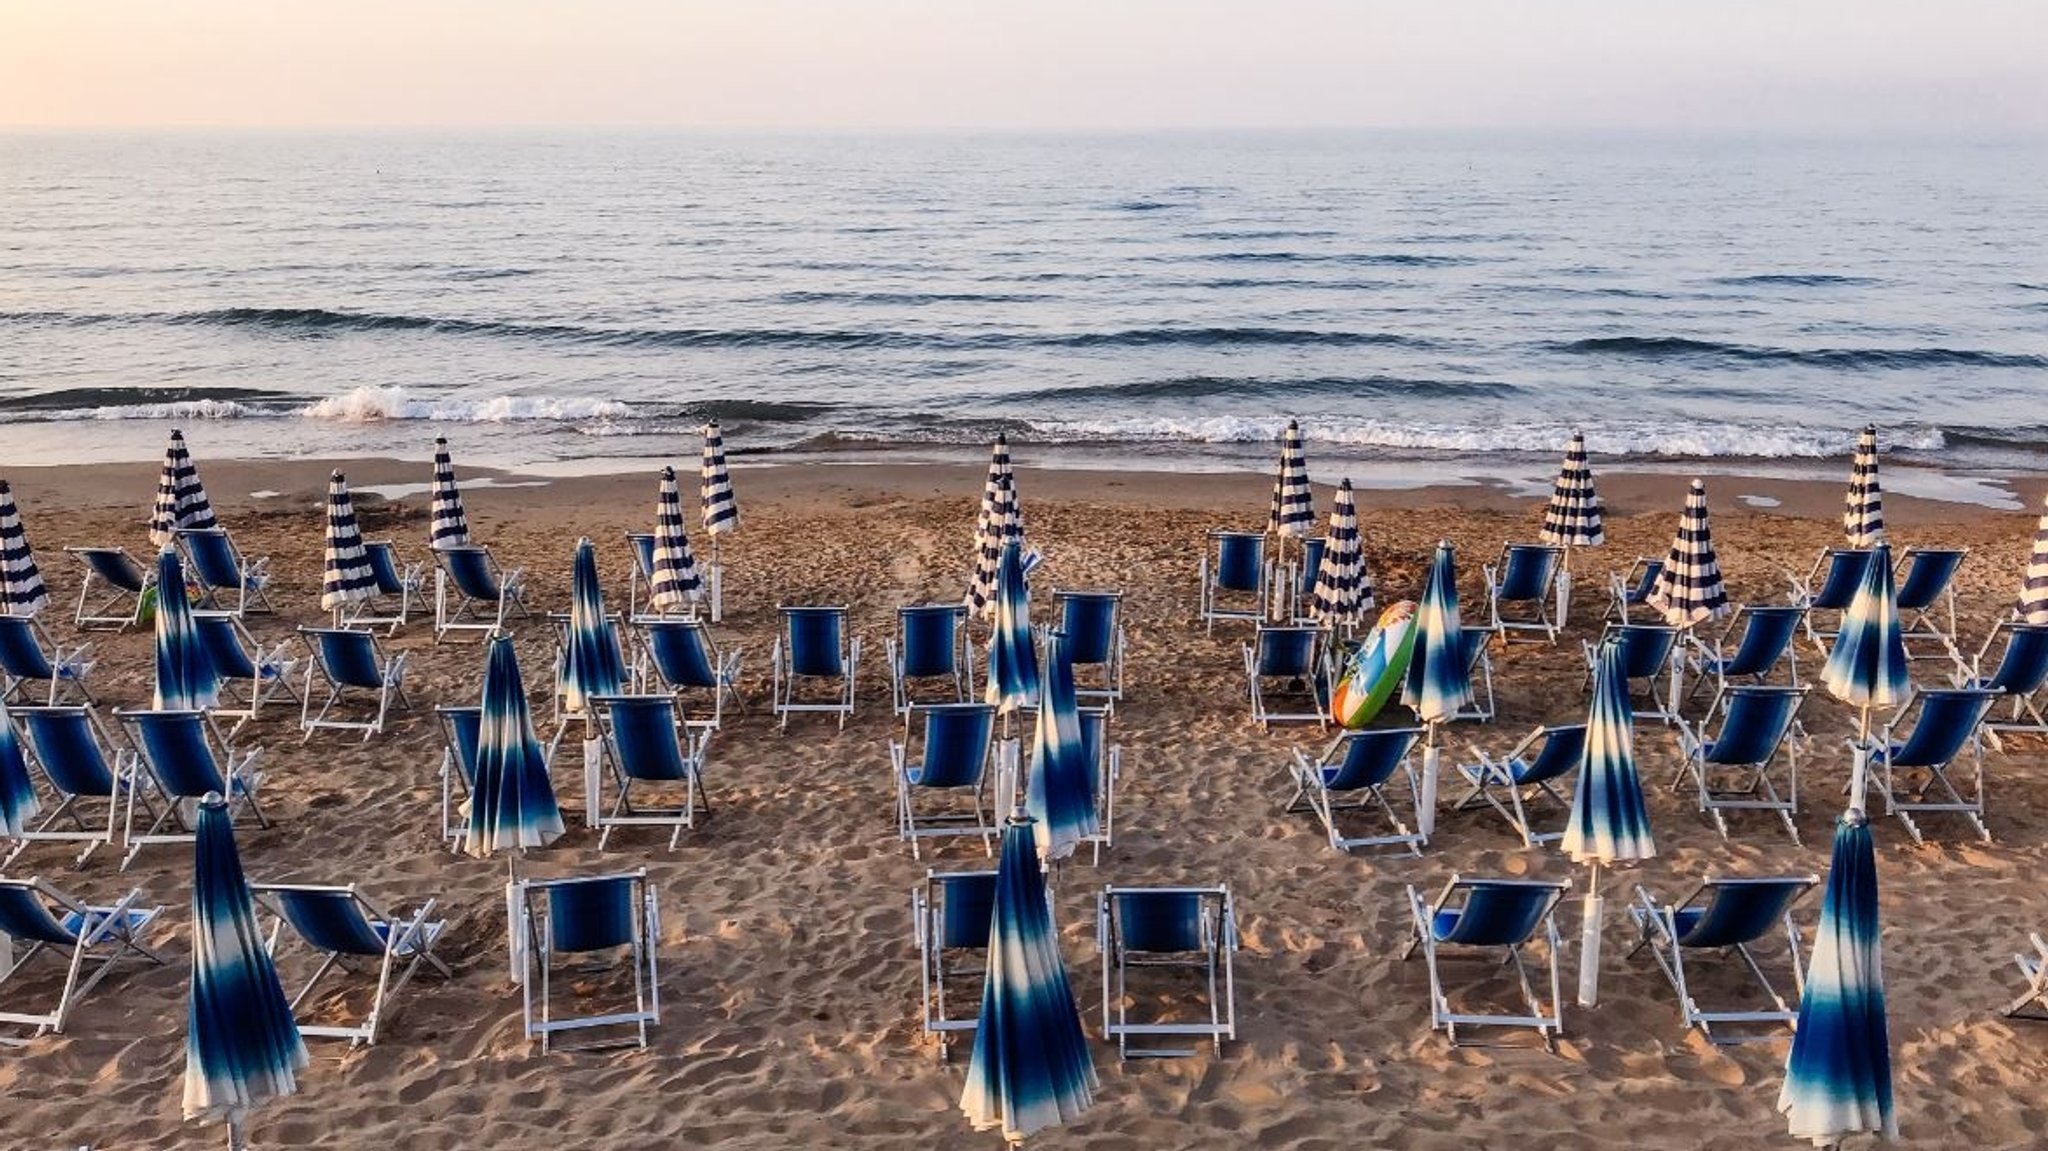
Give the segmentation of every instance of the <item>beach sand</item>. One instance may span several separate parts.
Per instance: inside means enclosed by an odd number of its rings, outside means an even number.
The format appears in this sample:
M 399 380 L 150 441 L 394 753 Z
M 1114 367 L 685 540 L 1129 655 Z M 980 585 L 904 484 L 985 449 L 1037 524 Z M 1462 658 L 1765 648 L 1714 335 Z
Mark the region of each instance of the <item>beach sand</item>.
M 573 830 L 524 865 L 535 876 L 647 867 L 660 886 L 662 1019 L 648 1050 L 541 1055 L 520 1036 L 518 992 L 507 979 L 501 861 L 450 856 L 437 835 L 440 745 L 431 707 L 476 701 L 483 660 L 474 635 L 433 645 L 430 612 L 390 643 L 412 653 L 411 712 L 367 744 L 333 732 L 301 745 L 292 706 L 269 709 L 240 739 L 266 748 L 268 830 L 239 834 L 253 879 L 358 883 L 386 905 L 441 898 L 454 979 L 418 978 L 374 1050 L 317 1040 L 298 1095 L 264 1105 L 249 1124 L 255 1145 L 277 1147 L 811 1147 L 996 1146 L 957 1111 L 965 1048 L 945 1063 L 921 1040 L 908 893 L 926 869 L 985 866 L 972 840 L 914 859 L 894 835 L 884 643 L 900 603 L 958 599 L 966 576 L 979 470 L 968 467 L 743 468 L 736 477 L 744 526 L 725 542 L 728 645 L 743 648 L 750 711 L 717 736 L 707 774 L 714 814 L 671 855 L 656 832 L 620 832 L 605 853 L 582 825 L 580 760 L 565 750 L 555 776 Z M 1703 876 L 1824 872 L 1855 717 L 1819 690 L 1807 705 L 1800 847 L 1768 815 L 1736 816 L 1728 842 L 1666 781 L 1678 759 L 1672 731 L 1644 724 L 1637 740 L 1660 855 L 1613 872 L 1601 1006 L 1565 1009 L 1566 1036 L 1551 1055 L 1526 1032 L 1475 1035 L 1505 1046 L 1453 1048 L 1427 1025 L 1423 962 L 1402 960 L 1405 884 L 1433 893 L 1452 873 L 1584 877 L 1555 850 L 1527 851 L 1492 812 L 1443 813 L 1422 858 L 1331 851 L 1311 816 L 1283 814 L 1285 757 L 1328 738 L 1303 727 L 1262 734 L 1247 722 L 1238 649 L 1247 629 L 1195 624 L 1196 564 L 1206 528 L 1262 526 L 1264 478 L 1024 470 L 1018 478 L 1031 538 L 1049 557 L 1034 604 L 1043 619 L 1051 586 L 1125 588 L 1130 692 L 1112 728 L 1125 753 L 1117 841 L 1100 866 L 1069 865 L 1057 895 L 1063 948 L 1103 1085 L 1093 1110 L 1031 1146 L 1357 1148 L 1793 1146 L 1775 1109 L 1786 1043 L 1717 1048 L 1682 1030 L 1675 995 L 1645 955 L 1630 960 L 1619 905 L 1637 884 L 1676 898 Z M 1876 819 L 1898 1110 L 1906 1146 L 2031 1147 L 2048 1139 L 2048 1031 L 1999 1016 L 2019 985 L 2009 956 L 2048 921 L 2048 784 L 2037 739 L 1987 758 L 1995 844 L 1979 844 L 1959 819 L 1927 818 L 1928 845 L 1914 847 L 1897 819 Z M 10 869 L 103 900 L 137 886 L 168 909 L 159 937 L 171 965 L 115 974 L 74 1013 L 68 1033 L 0 1051 L 0 1145 L 19 1147 L 209 1147 L 223 1132 L 179 1116 L 188 959 L 189 850 L 149 847 L 125 874 L 105 849 L 78 871 L 61 845 L 36 845 Z M 1092 895 L 1103 883 L 1230 883 L 1240 916 L 1239 1038 L 1218 1055 L 1121 1063 L 1101 1038 Z M 1449 747 L 1506 749 L 1534 724 L 1582 719 L 1580 642 L 1597 634 L 1605 571 L 1667 548 L 1685 478 L 1602 474 L 1610 543 L 1577 559 L 1580 593 L 1565 638 L 1495 653 L 1500 719 L 1451 729 Z M 470 490 L 474 535 L 528 575 L 537 609 L 566 610 L 572 541 L 596 539 L 608 593 L 622 607 L 628 561 L 622 533 L 652 523 L 652 478 L 633 475 Z M 1505 540 L 1533 538 L 1541 505 L 1484 486 L 1360 493 L 1362 527 L 1381 604 L 1415 596 L 1436 539 L 1456 542 L 1467 620 L 1483 616 L 1480 570 Z M 271 556 L 282 613 L 253 621 L 265 641 L 316 619 L 325 464 L 201 462 L 202 474 L 245 553 Z M 1711 484 L 1717 550 L 1735 600 L 1781 600 L 1785 575 L 1839 539 L 1839 486 L 1717 478 Z M 50 622 L 65 636 L 78 576 L 62 545 L 121 543 L 141 555 L 153 467 L 21 469 L 10 475 L 55 598 Z M 779 735 L 765 711 L 776 603 L 847 603 L 864 642 L 858 717 L 845 728 L 807 716 Z M 1970 546 L 1958 588 L 1968 647 L 2011 602 L 2033 517 L 1895 498 L 1886 507 L 1895 543 Z M 102 707 L 147 705 L 151 667 L 146 634 L 95 637 Z M 366 533 L 424 561 L 425 497 L 360 501 Z M 551 640 L 539 619 L 518 625 L 520 659 L 545 737 Z M 419 463 L 352 461 L 357 486 L 423 481 Z M 1467 962 L 1453 970 L 1487 980 L 1460 999 L 1506 1004 L 1513 983 Z M 1703 996 L 1744 992 L 1732 965 L 1695 972 Z M 54 964 L 5 988 L 8 997 L 50 995 L 59 972 Z M 1579 934 L 1575 899 L 1558 916 L 1567 938 Z M 1810 646 L 1799 653 L 1804 678 L 1821 666 Z M 1817 893 L 1797 913 L 1810 937 Z

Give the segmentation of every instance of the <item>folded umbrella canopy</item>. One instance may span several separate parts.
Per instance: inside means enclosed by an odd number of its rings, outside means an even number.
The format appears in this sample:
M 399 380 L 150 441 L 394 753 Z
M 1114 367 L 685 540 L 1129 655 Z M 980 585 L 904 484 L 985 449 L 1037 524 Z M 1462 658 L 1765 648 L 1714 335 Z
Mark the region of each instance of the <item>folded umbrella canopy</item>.
M 704 597 L 703 585 L 687 535 L 678 487 L 672 467 L 663 467 L 657 503 L 653 563 L 650 582 L 651 607 L 662 613 L 682 611 L 691 603 Z
M 176 550 L 167 544 L 159 552 L 156 583 L 157 601 L 154 624 L 155 680 L 153 707 L 158 710 L 208 710 L 218 703 L 219 676 L 211 658 L 200 639 L 187 595 L 182 566 Z
M 1353 629 L 1363 624 L 1368 613 L 1376 606 L 1373 586 L 1364 562 L 1363 550 L 1351 481 L 1347 478 L 1340 483 L 1333 500 L 1324 553 L 1311 594 L 1310 616 L 1326 626 Z
M 1867 425 L 1861 434 L 1854 454 L 1850 479 L 1846 495 L 1843 522 L 1847 542 L 1851 548 L 1869 548 L 1885 540 L 1876 431 L 1874 425 Z
M 374 598 L 378 593 L 374 572 L 370 566 L 344 474 L 338 470 L 331 473 L 327 505 L 323 582 L 320 606 L 334 613 L 336 625 L 340 626 L 344 610 L 350 605 Z
M 430 548 L 463 547 L 470 543 L 469 530 L 461 494 L 457 484 L 446 438 L 436 437 L 432 477 L 432 496 L 430 530 Z
M 219 526 L 181 431 L 174 428 L 170 433 L 150 523 L 151 544 L 161 547 L 172 542 L 176 531 L 186 529 L 208 529 Z
M 47 606 L 49 598 L 8 480 L 0 479 L 0 613 L 32 617 Z
M 1603 642 L 1598 653 L 1582 757 L 1569 818 L 1560 847 L 1574 862 L 1591 864 L 1591 880 L 1585 902 L 1578 1000 L 1583 1007 L 1597 1004 L 1598 970 L 1604 902 L 1599 890 L 1602 865 L 1653 858 L 1656 853 L 1633 749 L 1633 721 L 1622 641 L 1612 636 Z
M 994 615 L 998 569 L 1005 545 L 1012 543 L 1022 546 L 1025 532 L 1006 435 L 999 434 L 993 446 L 975 531 L 975 566 L 966 598 L 971 613 Z
M 1049 633 L 1040 670 L 1039 706 L 1033 741 L 1032 771 L 1026 786 L 1026 809 L 1032 817 L 1036 846 L 1046 862 L 1067 858 L 1079 843 L 1100 834 L 1094 771 L 1083 742 L 1069 640 L 1063 631 Z

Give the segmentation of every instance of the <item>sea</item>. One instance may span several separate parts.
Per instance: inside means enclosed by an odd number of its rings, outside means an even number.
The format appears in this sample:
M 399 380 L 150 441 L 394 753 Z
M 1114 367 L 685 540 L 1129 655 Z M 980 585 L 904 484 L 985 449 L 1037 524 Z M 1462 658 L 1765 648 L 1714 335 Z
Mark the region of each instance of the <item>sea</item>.
M 464 463 L 591 472 L 696 457 L 700 425 L 716 419 L 742 462 L 975 458 L 1001 430 L 1026 461 L 1172 469 L 1261 466 L 1288 419 L 1300 420 L 1319 471 L 1419 475 L 1553 464 L 1572 430 L 1583 430 L 1596 461 L 1771 466 L 1838 460 L 1873 422 L 1890 460 L 1943 473 L 2048 472 L 2048 142 L 1380 133 L 771 135 L 665 133 L 313 134 L 176 132 L 0 134 L 0 466 L 156 457 L 174 426 L 206 457 L 425 456 L 444 433 Z

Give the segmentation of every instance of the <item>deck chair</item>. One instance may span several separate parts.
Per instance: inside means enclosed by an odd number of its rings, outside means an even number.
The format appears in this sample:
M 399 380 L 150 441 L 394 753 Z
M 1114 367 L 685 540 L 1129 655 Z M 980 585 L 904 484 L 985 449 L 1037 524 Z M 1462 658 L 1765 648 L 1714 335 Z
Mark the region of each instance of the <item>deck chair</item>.
M 442 737 L 443 749 L 438 772 L 441 786 L 442 836 L 452 849 L 458 849 L 467 831 L 467 820 L 463 807 L 473 790 L 480 739 L 481 707 L 471 706 L 436 706 L 435 711 Z
M 444 978 L 453 977 L 449 968 L 433 951 L 446 930 L 447 920 L 431 918 L 439 901 L 430 898 L 410 913 L 386 914 L 353 884 L 339 886 L 251 883 L 251 895 L 276 918 L 266 939 L 266 949 L 275 960 L 285 929 L 320 958 L 318 966 L 289 1001 L 300 1031 L 305 1036 L 349 1039 L 351 1047 L 375 1045 L 380 1028 L 388 1021 L 390 1004 L 424 964 Z M 309 1013 L 301 1007 L 331 973 L 358 965 L 375 968 L 376 986 L 367 1008 L 355 1022 L 324 1024 L 305 1022 Z
M 1898 815 L 1917 844 L 1924 841 L 1914 813 L 1954 813 L 1966 819 L 1985 843 L 1993 839 L 1984 820 L 1985 798 L 1981 727 L 1999 694 L 1986 688 L 1921 689 L 1879 732 L 1868 763 L 1870 785 L 1884 794 L 1887 814 Z M 1958 791 L 1952 769 L 1967 755 L 1971 774 L 1966 791 Z M 1919 786 L 1909 792 L 1901 774 L 1917 773 Z M 1910 730 L 1900 736 L 1908 717 L 1917 708 L 1919 713 Z
M 420 607 L 424 592 L 424 567 L 417 563 L 400 566 L 392 540 L 364 542 L 364 559 L 369 567 L 377 594 L 343 609 L 337 614 L 336 627 L 372 627 L 388 624 L 387 634 L 395 634 Z
M 674 851 L 684 830 L 694 828 L 699 812 L 710 812 L 702 772 L 712 733 L 684 726 L 675 696 L 665 694 L 596 697 L 593 701 L 600 737 L 600 763 L 586 765 L 586 808 L 591 826 L 602 829 L 598 847 L 603 851 L 614 828 L 630 826 L 666 827 L 672 830 L 668 849 Z M 659 787 L 668 793 L 664 800 L 644 804 L 637 795 Z M 617 793 L 608 800 L 607 778 Z
M 56 705 L 74 694 L 88 704 L 94 702 L 86 681 L 96 663 L 88 658 L 90 644 L 66 650 L 55 644 L 36 617 L 0 613 L 0 678 L 5 680 L 7 700 Z M 34 690 L 35 700 L 30 700 L 30 684 L 42 685 Z
M 1488 599 L 1490 628 L 1506 642 L 1512 633 L 1539 634 L 1553 644 L 1564 621 L 1550 619 L 1556 600 L 1556 581 L 1562 565 L 1563 548 L 1554 545 L 1514 543 L 1504 545 L 1498 563 L 1483 567 Z M 1513 614 L 1504 613 L 1503 608 L 1515 609 Z
M 92 906 L 43 882 L 40 878 L 20 879 L 0 878 L 0 936 L 27 946 L 10 967 L 0 973 L 0 987 L 12 982 L 38 954 L 47 952 L 69 964 L 56 1003 L 46 1012 L 0 1009 L 0 1023 L 35 1027 L 34 1034 L 62 1033 L 73 1008 L 110 973 L 118 962 L 132 955 L 162 966 L 167 960 L 140 940 L 164 909 L 141 906 L 142 890 L 136 889 L 109 906 Z
M 1327 537 L 1302 538 L 1300 559 L 1286 566 L 1286 590 L 1287 600 L 1286 621 L 1295 624 L 1313 624 L 1322 622 L 1310 614 L 1314 591 L 1328 543 Z
M 728 701 L 742 711 L 745 704 L 738 687 L 742 658 L 740 649 L 721 652 L 704 620 L 696 618 L 640 617 L 632 620 L 636 635 L 632 679 L 637 691 L 663 690 L 674 694 L 687 705 L 690 696 L 709 695 L 709 718 L 686 718 L 689 726 L 717 731 L 722 725 L 724 707 Z
M 1689 634 L 1694 651 L 1684 657 L 1694 680 L 1686 696 L 1690 699 L 1710 681 L 1716 688 L 1705 719 L 1711 719 L 1721 697 L 1733 680 L 1762 685 L 1771 681 L 1781 660 L 1787 665 L 1788 686 L 1799 687 L 1795 639 L 1803 623 L 1805 609 L 1795 605 L 1766 605 L 1744 604 L 1737 609 L 1720 636 L 1708 640 Z
M 265 650 L 237 616 L 220 611 L 193 612 L 194 629 L 220 680 L 222 704 L 210 709 L 215 718 L 237 720 L 229 732 L 230 738 L 257 717 L 260 707 L 281 692 L 289 699 L 300 700 L 300 694 L 289 681 L 299 661 L 287 655 L 289 642 Z
M 1601 622 L 1632 623 L 1632 610 L 1646 606 L 1664 569 L 1664 559 L 1638 556 L 1624 573 L 1610 571 L 1608 583 L 1609 600 Z
M 524 600 L 524 569 L 502 569 L 487 548 L 478 544 L 432 548 L 437 567 L 435 575 L 435 632 L 436 644 L 452 631 L 475 631 L 487 633 L 500 629 L 511 612 L 523 616 L 530 614 Z
M 2038 932 L 2030 933 L 2029 940 L 2034 950 L 2032 955 L 2021 953 L 2015 955 L 2015 961 L 2028 985 L 2027 989 L 2005 1009 L 2004 1014 L 2010 1018 L 2035 1021 L 2048 1021 L 2048 939 Z
M 862 641 L 847 633 L 847 608 L 843 606 L 778 606 L 783 626 L 771 653 L 772 709 L 785 731 L 792 713 L 809 712 L 835 715 L 842 730 L 855 709 L 856 670 Z M 824 681 L 830 684 L 831 696 L 801 702 L 796 692 L 802 680 Z
M 1471 688 L 1472 701 L 1458 712 L 1454 719 L 1490 723 L 1496 716 L 1496 702 L 1494 689 L 1494 674 L 1489 645 L 1496 632 L 1488 626 L 1468 625 L 1462 628 L 1461 637 L 1465 645 L 1466 670 Z
M 1528 808 L 1538 797 L 1546 797 L 1568 810 L 1571 802 L 1556 788 L 1560 781 L 1576 772 L 1584 758 L 1586 726 L 1582 723 L 1537 727 L 1497 758 L 1476 747 L 1472 750 L 1477 762 L 1456 767 L 1471 789 L 1456 805 L 1457 810 L 1469 810 L 1484 804 L 1499 813 L 1530 848 L 1562 838 L 1563 831 L 1537 833 Z
M 1133 1046 L 1149 1037 L 1190 1037 L 1210 1040 L 1220 1055 L 1224 1041 L 1235 1038 L 1234 955 L 1239 946 L 1233 899 L 1227 885 L 1188 887 L 1104 887 L 1097 899 L 1098 943 L 1102 959 L 1103 1035 L 1116 1041 L 1121 1058 L 1194 1056 L 1195 1049 Z M 1207 1020 L 1131 1019 L 1132 1010 L 1142 999 L 1130 990 L 1130 972 L 1137 968 L 1175 968 L 1192 971 L 1202 984 L 1201 1008 Z M 1167 996 L 1154 990 L 1141 998 L 1155 1002 Z
M 141 623 L 145 593 L 154 586 L 155 570 L 142 565 L 120 547 L 65 547 L 65 551 L 77 558 L 85 570 L 73 622 L 78 629 L 103 628 L 124 629 Z
M 1954 578 L 1968 552 L 1968 548 L 1948 549 L 1909 547 L 1899 556 L 1895 570 L 1896 601 L 1901 621 L 1901 630 L 1910 658 L 1923 658 L 1912 650 L 1916 641 L 1931 641 L 1940 646 L 1940 653 L 1953 659 L 1958 657 Z
M 1412 923 L 1404 960 L 1421 948 L 1428 968 L 1431 1029 L 1443 1029 L 1453 1046 L 1459 1045 L 1459 1026 L 1530 1027 L 1539 1033 L 1547 1049 L 1554 1052 L 1563 1022 L 1559 958 L 1561 943 L 1553 912 L 1569 888 L 1569 882 L 1522 879 L 1468 879 L 1455 874 L 1433 901 L 1426 901 L 1413 884 L 1406 889 Z M 1504 952 L 1519 981 L 1526 1014 L 1454 1011 L 1445 989 L 1441 962 L 1466 948 L 1483 954 Z M 1545 945 L 1549 986 L 1548 1008 L 1532 978 L 1524 950 L 1534 941 Z
M 1211 635 L 1218 620 L 1236 620 L 1257 623 L 1267 619 L 1268 599 L 1273 572 L 1266 550 L 1267 537 L 1261 533 L 1234 531 L 1211 531 L 1199 569 L 1199 617 Z
M 921 1033 L 936 1041 L 941 1058 L 948 1057 L 951 1035 L 976 1028 L 995 900 L 997 871 L 991 870 L 951 872 L 928 871 L 922 883 L 912 890 L 912 915 L 914 939 L 920 959 Z M 948 1005 L 949 995 L 956 1004 L 965 1003 L 965 1014 L 956 1015 Z
M 660 1012 L 656 947 L 659 939 L 657 891 L 644 869 L 612 875 L 522 880 L 517 885 L 517 902 L 523 926 L 520 964 L 526 1037 L 539 1039 L 544 1053 L 550 1049 L 554 1036 L 567 1031 L 595 1029 L 630 1032 L 589 1046 L 647 1045 L 649 1028 L 659 1022 Z M 629 957 L 632 1008 L 589 1015 L 558 1016 L 555 992 L 556 975 L 564 959 L 585 959 L 602 951 Z M 586 966 L 577 970 L 570 995 L 581 996 L 594 976 Z
M 374 633 L 365 630 L 301 627 L 297 630 L 309 654 L 308 686 L 302 701 L 301 725 L 306 742 L 320 729 L 361 731 L 363 741 L 383 732 L 391 707 L 411 710 L 402 685 L 410 653 L 386 654 Z M 363 719 L 349 720 L 328 718 L 330 714 L 351 692 L 374 698 L 374 713 Z M 316 678 L 327 686 L 326 696 L 315 711 L 314 682 Z
M 1126 638 L 1121 619 L 1122 591 L 1099 590 L 1055 590 L 1052 599 L 1059 629 L 1065 634 L 1076 677 L 1076 696 L 1084 702 L 1097 701 L 1112 712 L 1123 697 L 1125 678 Z
M 125 870 L 144 846 L 156 843 L 192 843 L 195 836 L 182 808 L 214 792 L 228 797 L 230 813 L 246 809 L 262 828 L 270 826 L 256 798 L 264 774 L 254 769 L 263 751 L 259 748 L 237 756 L 208 715 L 198 711 L 166 710 L 119 710 L 114 713 L 127 732 L 141 769 L 130 784 L 124 827 L 126 853 L 120 866 Z M 149 827 L 136 831 L 135 810 L 146 804 L 153 807 Z M 145 792 L 165 801 L 158 812 Z
M 2048 685 L 2048 625 L 2027 624 L 2008 619 L 1995 625 L 1969 664 L 1959 662 L 1952 686 L 1985 688 L 1999 692 L 2002 700 L 2011 700 L 2010 718 L 2003 720 L 1987 719 L 1983 730 L 1995 749 L 2003 750 L 2002 733 L 2030 733 L 2048 736 L 2048 717 L 2042 710 L 2043 687 Z M 2001 634 L 2006 635 L 2006 644 L 1998 666 L 1988 675 L 1983 672 L 1986 657 Z
M 1320 728 L 1327 726 L 1330 691 L 1325 628 L 1306 626 L 1257 624 L 1254 641 L 1242 647 L 1243 665 L 1247 679 L 1252 721 L 1265 731 L 1275 723 L 1314 723 Z M 1269 700 L 1278 695 L 1279 703 Z
M 899 839 L 910 842 L 914 858 L 921 858 L 920 840 L 937 836 L 972 835 L 980 837 L 985 853 L 992 853 L 994 828 L 989 821 L 983 803 L 995 753 L 996 709 L 984 703 L 915 704 L 907 715 L 904 742 L 890 741 L 889 748 L 896 790 Z M 916 801 L 919 796 L 944 797 L 949 807 L 920 812 Z M 912 748 L 911 733 L 922 730 L 917 748 Z
M 176 543 L 183 556 L 188 580 L 199 588 L 201 608 L 227 612 L 239 617 L 251 612 L 270 612 L 276 610 L 268 594 L 268 556 L 250 560 L 242 556 L 225 527 L 179 530 L 175 534 Z
M 1725 812 L 1737 810 L 1776 811 L 1795 845 L 1801 843 L 1795 820 L 1798 811 L 1799 757 L 1797 742 L 1788 739 L 1809 689 L 1770 685 L 1732 685 L 1717 699 L 1722 721 L 1719 730 L 1709 739 L 1704 723 L 1697 732 L 1683 724 L 1678 729 L 1683 761 L 1673 782 L 1680 782 L 1688 772 L 1696 785 L 1699 809 L 1711 817 L 1724 841 L 1729 835 Z
M 14 849 L 0 863 L 9 866 L 31 843 L 43 840 L 84 844 L 75 861 L 81 866 L 98 846 L 113 844 L 124 796 L 130 792 L 132 768 L 125 753 L 112 741 L 93 709 L 81 706 L 14 708 L 11 713 L 24 732 L 26 757 L 39 768 L 57 802 L 36 827 L 21 834 Z M 89 801 L 106 803 L 105 821 L 88 823 L 83 808 Z M 67 822 L 70 829 L 52 830 Z
M 963 703 L 972 699 L 972 667 L 967 640 L 967 607 L 963 604 L 921 604 L 898 607 L 898 634 L 887 641 L 886 652 L 891 678 L 894 714 L 904 717 L 914 705 L 925 703 Z M 913 680 L 935 684 L 931 698 L 918 697 Z
M 1084 707 L 1079 709 L 1081 735 L 1085 758 L 1095 766 L 1097 778 L 1096 790 L 1098 833 L 1080 840 L 1092 846 L 1092 863 L 1099 866 L 1102 850 L 1113 847 L 1116 809 L 1115 799 L 1121 774 L 1123 747 L 1111 741 L 1108 730 L 1109 712 L 1107 708 Z
M 1624 673 L 1630 689 L 1634 720 L 1654 719 L 1668 725 L 1678 722 L 1675 676 L 1678 630 L 1665 624 L 1611 624 L 1606 627 L 1599 642 L 1581 641 L 1586 667 L 1583 687 L 1590 691 L 1598 661 L 1599 648 L 1609 636 L 1617 636 L 1622 644 Z
M 1299 748 L 1292 749 L 1289 775 L 1294 789 L 1284 809 L 1289 812 L 1312 811 L 1322 823 L 1331 848 L 1346 852 L 1358 846 L 1399 846 L 1418 856 L 1425 837 L 1409 830 L 1396 814 L 1383 789 L 1398 775 L 1405 776 L 1412 810 L 1420 806 L 1418 782 L 1409 757 L 1422 728 L 1344 731 L 1313 761 Z M 1392 834 L 1348 836 L 1339 830 L 1337 816 L 1340 811 L 1377 808 L 1392 826 Z M 1356 801 L 1348 804 L 1339 801 L 1345 795 L 1356 795 Z
M 1859 549 L 1831 548 L 1822 552 L 1804 580 L 1789 570 L 1784 572 L 1791 584 L 1790 603 L 1807 609 L 1804 624 L 1807 638 L 1825 653 L 1839 629 L 1841 618 L 1852 602 L 1862 582 L 1873 552 Z M 1817 613 L 1831 613 L 1833 618 L 1818 626 Z
M 1799 933 L 1789 910 L 1819 883 L 1817 875 L 1784 877 L 1708 878 L 1682 901 L 1662 904 L 1640 885 L 1627 910 L 1641 937 L 1629 956 L 1648 949 L 1678 995 L 1683 1025 L 1698 1028 L 1711 1043 L 1722 1044 L 1779 1038 L 1777 1034 L 1716 1034 L 1716 1025 L 1783 1024 L 1788 1029 L 1795 1024 L 1804 982 Z M 1698 962 L 1711 950 L 1737 957 L 1770 1002 L 1770 1009 L 1711 1010 L 1700 1006 L 1696 983 L 1688 979 L 1687 956 Z M 1780 929 L 1796 990 L 1790 1002 L 1777 991 L 1758 961 L 1756 949 Z

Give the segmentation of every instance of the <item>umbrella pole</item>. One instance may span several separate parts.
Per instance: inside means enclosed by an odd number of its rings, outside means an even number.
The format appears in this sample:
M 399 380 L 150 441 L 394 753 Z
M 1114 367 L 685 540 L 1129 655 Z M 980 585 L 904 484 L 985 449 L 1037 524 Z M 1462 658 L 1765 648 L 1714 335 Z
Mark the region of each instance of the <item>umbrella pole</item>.
M 1426 844 L 1433 832 L 1437 801 L 1440 752 L 1437 741 L 1439 724 L 1433 721 L 1427 725 L 1423 755 L 1423 763 L 1418 800 L 1417 823 L 1419 833 Z
M 521 852 L 515 851 L 507 856 L 507 881 L 505 887 L 505 894 L 508 923 L 509 956 L 512 982 L 515 986 L 523 982 L 525 969 L 524 956 L 525 933 L 522 929 L 520 910 L 523 901 L 520 896 L 516 862 Z
M 710 602 L 709 606 L 711 622 L 720 623 L 723 618 L 722 589 L 722 565 L 719 552 L 719 535 L 711 534 Z
M 245 1151 L 248 1146 L 241 1119 L 230 1117 L 227 1123 L 229 1151 Z
M 597 828 L 601 809 L 600 782 L 602 763 L 602 743 L 599 737 L 593 711 L 589 711 L 586 703 L 585 734 L 582 745 L 586 806 L 586 827 Z
M 1560 630 L 1565 627 L 1568 615 L 1572 581 L 1571 561 L 1575 549 L 1568 543 L 1564 549 L 1561 569 L 1555 582 L 1555 595 L 1556 625 Z
M 1583 920 L 1578 988 L 1578 1004 L 1583 1007 L 1594 1007 L 1598 1001 L 1599 964 L 1604 916 L 1604 899 L 1600 894 L 1601 864 L 1596 860 L 1592 863 L 1589 890 L 1583 905 Z
M 1866 706 L 1859 710 L 1859 733 L 1852 761 L 1852 772 L 1850 787 L 1849 807 L 1853 810 L 1865 811 L 1869 750 L 1870 707 Z

